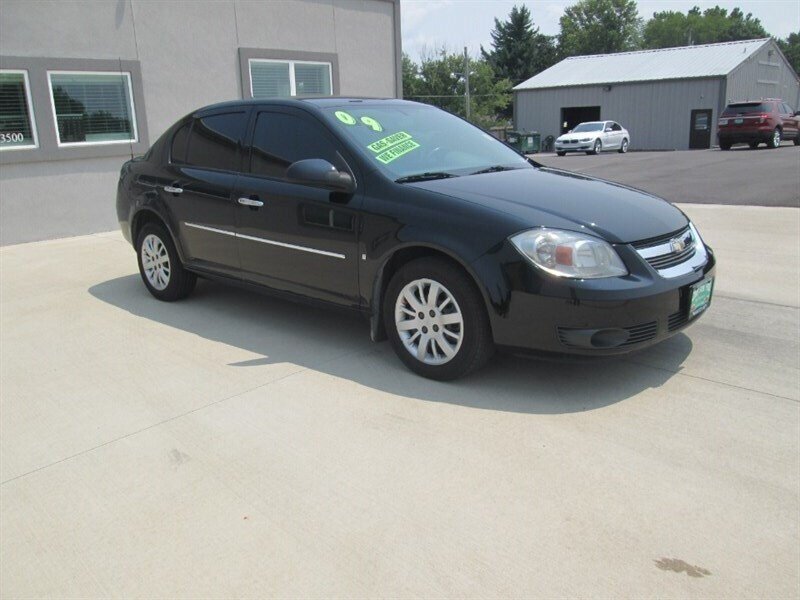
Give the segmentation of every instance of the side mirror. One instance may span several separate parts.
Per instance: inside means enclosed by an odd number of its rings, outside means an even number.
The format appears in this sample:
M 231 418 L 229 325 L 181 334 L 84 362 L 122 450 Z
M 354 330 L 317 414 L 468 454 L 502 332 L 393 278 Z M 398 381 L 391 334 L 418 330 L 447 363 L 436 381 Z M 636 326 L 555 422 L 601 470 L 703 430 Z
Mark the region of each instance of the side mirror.
M 349 173 L 339 171 L 330 163 L 323 159 L 305 159 L 291 163 L 286 172 L 287 178 L 290 182 L 333 190 L 346 193 L 353 193 L 355 189 L 355 182 Z
M 605 132 L 612 132 L 613 130 L 613 128 L 609 127 L 605 129 Z

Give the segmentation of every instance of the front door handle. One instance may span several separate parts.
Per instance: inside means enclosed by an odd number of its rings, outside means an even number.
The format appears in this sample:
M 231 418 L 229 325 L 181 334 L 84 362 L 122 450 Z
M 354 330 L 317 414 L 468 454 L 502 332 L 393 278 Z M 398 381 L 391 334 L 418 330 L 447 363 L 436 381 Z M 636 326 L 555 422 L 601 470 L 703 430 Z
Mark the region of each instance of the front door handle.
M 176 194 L 181 194 L 184 190 L 181 188 L 168 185 L 164 185 L 164 191 L 169 193 Z
M 262 207 L 264 203 L 262 201 L 250 198 L 245 197 L 241 197 L 237 200 L 239 204 L 252 207 Z

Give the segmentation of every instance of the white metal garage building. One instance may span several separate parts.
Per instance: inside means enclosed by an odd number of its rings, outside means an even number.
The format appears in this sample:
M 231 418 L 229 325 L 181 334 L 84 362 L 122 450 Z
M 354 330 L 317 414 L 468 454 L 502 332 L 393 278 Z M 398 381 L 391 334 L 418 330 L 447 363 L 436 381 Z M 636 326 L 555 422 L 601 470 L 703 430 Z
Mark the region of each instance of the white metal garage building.
M 771 38 L 726 43 L 568 58 L 514 87 L 514 121 L 516 129 L 541 133 L 543 139 L 550 135 L 556 137 L 584 121 L 617 120 L 632 133 L 632 149 L 666 150 L 673 149 L 708 148 L 716 143 L 717 120 L 728 101 L 767 98 L 781 98 L 796 110 L 800 104 L 800 79 Z

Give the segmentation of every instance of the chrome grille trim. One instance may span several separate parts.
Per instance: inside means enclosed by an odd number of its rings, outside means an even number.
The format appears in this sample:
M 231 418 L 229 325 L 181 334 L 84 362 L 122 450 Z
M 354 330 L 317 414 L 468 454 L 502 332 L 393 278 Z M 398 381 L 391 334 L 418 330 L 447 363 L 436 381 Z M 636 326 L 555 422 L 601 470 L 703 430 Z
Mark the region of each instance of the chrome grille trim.
M 638 242 L 632 244 L 637 253 L 664 278 L 671 278 L 690 273 L 707 262 L 707 251 L 694 226 L 690 224 L 685 229 L 669 235 Z M 675 245 L 684 246 L 679 250 L 675 250 Z

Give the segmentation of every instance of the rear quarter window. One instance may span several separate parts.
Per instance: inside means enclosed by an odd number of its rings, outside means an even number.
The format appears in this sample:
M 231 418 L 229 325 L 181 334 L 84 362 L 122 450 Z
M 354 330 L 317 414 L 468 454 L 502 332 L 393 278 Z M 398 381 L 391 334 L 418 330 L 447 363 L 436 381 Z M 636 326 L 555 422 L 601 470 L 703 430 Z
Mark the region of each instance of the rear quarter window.
M 170 162 L 176 164 L 185 164 L 188 147 L 189 135 L 192 123 L 192 121 L 189 121 L 177 130 L 172 139 L 170 150 Z

